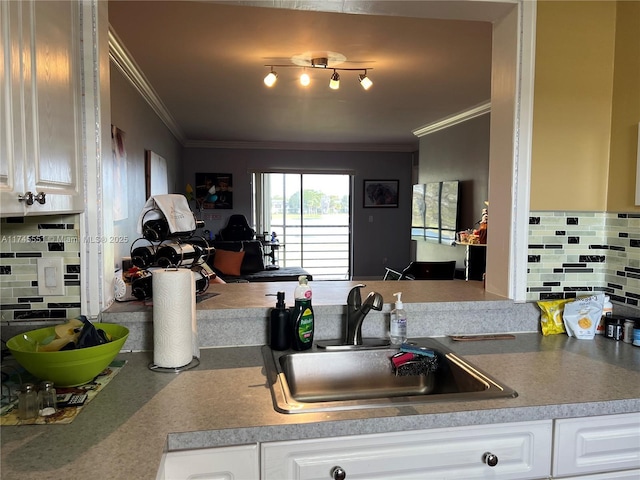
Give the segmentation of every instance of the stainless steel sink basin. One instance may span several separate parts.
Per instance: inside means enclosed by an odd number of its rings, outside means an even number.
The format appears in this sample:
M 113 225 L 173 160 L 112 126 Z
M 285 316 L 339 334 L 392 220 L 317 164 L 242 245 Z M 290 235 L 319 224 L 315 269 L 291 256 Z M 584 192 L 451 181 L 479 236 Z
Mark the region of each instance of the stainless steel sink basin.
M 399 377 L 394 374 L 390 358 L 398 352 L 398 348 L 361 348 L 334 351 L 312 350 L 301 352 L 288 351 L 280 352 L 271 350 L 268 346 L 263 347 L 264 360 L 275 409 L 282 413 L 306 413 L 316 411 L 324 411 L 405 406 L 437 402 L 465 401 L 518 396 L 516 392 L 462 358 L 432 338 L 411 340 L 416 344 L 430 348 L 436 352 L 439 366 L 434 373 Z

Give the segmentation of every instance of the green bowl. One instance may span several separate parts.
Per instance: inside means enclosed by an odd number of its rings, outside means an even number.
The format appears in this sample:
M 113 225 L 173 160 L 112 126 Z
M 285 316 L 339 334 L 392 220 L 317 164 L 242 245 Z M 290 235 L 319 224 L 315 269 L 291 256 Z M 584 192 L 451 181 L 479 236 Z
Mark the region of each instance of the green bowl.
M 111 342 L 101 345 L 73 350 L 50 352 L 35 352 L 35 342 L 40 342 L 47 338 L 55 335 L 55 326 L 38 329 L 14 336 L 7 343 L 8 348 L 18 363 L 34 376 L 42 380 L 51 380 L 55 386 L 64 387 L 78 386 L 90 382 L 111 363 L 123 346 L 130 331 L 122 325 L 105 323 L 95 323 L 96 328 L 102 329 L 113 337 Z

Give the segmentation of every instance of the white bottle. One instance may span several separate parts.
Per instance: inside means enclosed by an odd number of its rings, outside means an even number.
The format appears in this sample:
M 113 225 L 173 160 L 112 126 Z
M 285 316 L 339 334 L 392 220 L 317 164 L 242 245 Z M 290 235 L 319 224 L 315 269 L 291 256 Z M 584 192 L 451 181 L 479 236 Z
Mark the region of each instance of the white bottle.
M 602 315 L 598 324 L 596 328 L 596 334 L 603 334 L 605 331 L 605 326 L 606 318 L 611 317 L 613 308 L 611 301 L 609 296 L 605 295 L 604 300 Z
M 402 291 L 392 294 L 397 297 L 395 304 L 395 308 L 391 311 L 390 318 L 390 339 L 392 344 L 399 345 L 405 342 L 407 338 L 406 331 L 407 333 L 407 318 L 405 310 L 403 308 L 403 303 L 401 300 Z

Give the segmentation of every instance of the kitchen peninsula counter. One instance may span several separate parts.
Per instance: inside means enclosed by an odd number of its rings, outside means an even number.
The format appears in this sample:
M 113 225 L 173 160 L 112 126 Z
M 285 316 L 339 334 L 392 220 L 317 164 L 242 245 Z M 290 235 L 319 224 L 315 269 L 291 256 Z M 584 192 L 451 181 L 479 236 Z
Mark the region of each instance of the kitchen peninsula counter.
M 408 317 L 407 334 L 414 337 L 441 336 L 459 333 L 532 332 L 539 330 L 539 310 L 533 303 L 519 303 L 485 292 L 482 282 L 456 280 L 452 281 L 367 281 L 361 292 L 362 300 L 373 290 L 383 295 L 384 303 L 382 311 L 370 311 L 362 325 L 363 336 L 380 337 L 388 336 L 388 317 L 395 301 L 394 293 L 400 291 Z M 196 305 L 200 345 L 206 347 L 219 347 L 245 345 L 261 345 L 267 343 L 268 312 L 275 306 L 277 291 L 284 291 L 286 306 L 293 307 L 293 295 L 297 282 L 212 284 Z M 348 292 L 360 282 L 348 281 L 309 282 L 313 292 L 312 302 L 315 314 L 315 340 L 328 340 L 342 337 Z M 148 302 L 115 303 L 102 314 L 102 321 L 125 325 L 131 331 L 123 350 L 153 350 L 153 309 Z
M 147 367 L 152 361 L 152 307 L 141 302 L 115 304 L 102 314 L 102 321 L 125 324 L 131 332 L 124 349 L 134 351 L 118 355 L 128 363 L 103 391 L 68 425 L 1 427 L 1 479 L 154 479 L 164 451 L 227 446 L 265 442 L 523 421 L 640 412 L 640 348 L 600 337 L 592 341 L 571 339 L 563 335 L 544 337 L 537 333 L 540 315 L 534 303 L 519 304 L 485 292 L 480 282 L 448 281 L 410 282 L 371 282 L 361 290 L 363 298 L 372 290 L 381 293 L 386 301 L 382 312 L 370 312 L 363 325 L 364 336 L 385 336 L 394 292 L 402 290 L 408 317 L 409 337 L 437 336 L 443 343 L 518 392 L 517 398 L 304 414 L 282 414 L 275 412 L 265 374 L 260 345 L 266 343 L 267 317 L 277 291 L 285 291 L 287 303 L 291 307 L 296 283 L 211 285 L 207 293 L 212 295 L 197 304 L 198 337 L 202 347 L 199 367 L 176 375 L 149 371 Z M 340 338 L 347 294 L 357 282 L 312 282 L 316 340 Z M 453 343 L 446 335 L 513 332 L 517 339 Z
M 496 340 L 476 342 L 454 342 L 445 337 L 439 340 L 517 391 L 517 398 L 431 404 L 418 406 L 286 415 L 274 411 L 266 380 L 260 346 L 202 349 L 201 365 L 178 375 L 153 372 L 146 367 L 152 360 L 152 352 L 127 353 L 118 355 L 128 363 L 103 391 L 68 425 L 15 426 L 1 428 L 1 479 L 155 479 L 163 451 L 247 444 L 251 443 L 458 426 L 640 412 L 640 348 L 598 336 L 595 340 L 578 340 L 562 335 L 544 337 L 536 333 L 518 333 L 515 340 Z

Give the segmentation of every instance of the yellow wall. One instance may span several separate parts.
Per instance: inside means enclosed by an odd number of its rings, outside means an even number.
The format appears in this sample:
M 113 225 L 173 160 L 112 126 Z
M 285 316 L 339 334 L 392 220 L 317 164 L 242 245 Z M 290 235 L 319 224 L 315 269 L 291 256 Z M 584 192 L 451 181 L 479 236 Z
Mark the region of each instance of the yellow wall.
M 535 78 L 530 210 L 547 210 L 606 211 L 607 193 L 607 181 L 610 147 L 616 17 L 616 2 L 604 1 L 544 1 L 538 1 L 537 12 Z
M 640 122 L 640 1 L 620 1 L 617 5 L 614 82 L 613 88 L 611 144 L 608 184 L 607 210 L 613 212 L 640 211 L 640 207 L 634 206 L 635 179 L 638 139 L 638 122 Z

